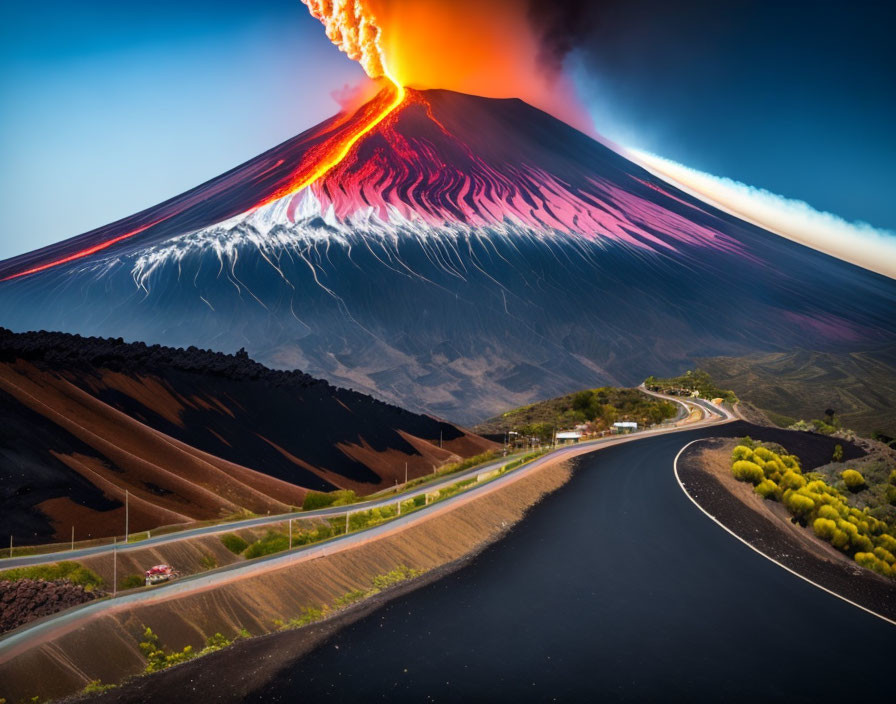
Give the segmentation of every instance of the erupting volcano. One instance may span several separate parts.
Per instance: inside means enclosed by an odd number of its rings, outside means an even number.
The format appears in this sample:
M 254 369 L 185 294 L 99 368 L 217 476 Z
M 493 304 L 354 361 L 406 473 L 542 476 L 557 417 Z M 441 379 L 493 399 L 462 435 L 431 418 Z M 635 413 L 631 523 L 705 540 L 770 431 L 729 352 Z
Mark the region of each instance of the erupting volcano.
M 227 351 L 246 347 L 253 357 L 278 367 L 294 368 L 422 410 L 467 423 L 509 406 L 589 385 L 639 382 L 646 374 L 676 372 L 696 356 L 794 348 L 857 349 L 893 342 L 896 287 L 893 281 L 789 241 L 719 211 L 661 181 L 611 149 L 521 101 L 482 98 L 445 91 L 384 90 L 354 113 L 336 116 L 200 187 L 124 220 L 0 264 L 0 315 L 13 329 L 49 329 Z

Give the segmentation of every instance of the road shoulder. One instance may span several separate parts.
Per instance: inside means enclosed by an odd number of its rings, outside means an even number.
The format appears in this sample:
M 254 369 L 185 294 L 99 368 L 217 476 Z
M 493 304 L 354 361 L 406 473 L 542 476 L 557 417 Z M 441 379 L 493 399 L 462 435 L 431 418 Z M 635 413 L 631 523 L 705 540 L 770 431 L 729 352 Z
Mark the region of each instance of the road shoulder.
M 777 505 L 763 500 L 719 467 L 723 455 L 726 470 L 731 447 L 731 440 L 709 439 L 691 443 L 679 454 L 675 464 L 676 476 L 684 492 L 700 509 L 734 536 L 770 560 L 810 583 L 860 608 L 896 625 L 896 586 L 892 581 L 864 569 L 815 538 L 808 529 L 793 525 Z

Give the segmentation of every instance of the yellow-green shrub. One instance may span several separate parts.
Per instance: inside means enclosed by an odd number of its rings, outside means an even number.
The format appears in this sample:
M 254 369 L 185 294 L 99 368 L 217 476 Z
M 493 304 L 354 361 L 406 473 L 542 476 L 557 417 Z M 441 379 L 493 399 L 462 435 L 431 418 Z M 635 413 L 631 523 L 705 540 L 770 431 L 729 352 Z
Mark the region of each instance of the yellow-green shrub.
M 858 491 L 865 487 L 865 481 L 863 476 L 858 471 L 851 469 L 846 469 L 841 473 L 841 477 L 850 491 Z
M 769 479 L 765 479 L 758 484 L 755 488 L 755 492 L 764 498 L 768 499 L 769 498 L 776 499 L 778 494 L 779 489 L 776 483 Z
M 892 576 L 893 572 L 888 564 L 870 552 L 857 552 L 854 557 L 855 561 L 862 566 L 886 576 Z
M 805 518 L 812 514 L 815 507 L 815 502 L 810 498 L 789 490 L 784 494 L 783 501 L 786 507 L 797 517 Z
M 896 539 L 888 533 L 883 533 L 876 538 L 877 545 L 885 549 L 891 553 L 896 554 Z
M 818 537 L 828 540 L 832 540 L 837 531 L 837 525 L 835 521 L 827 518 L 817 518 L 813 523 L 813 530 Z
M 796 473 L 791 470 L 787 470 L 783 475 L 781 479 L 781 485 L 786 488 L 795 490 L 804 487 L 806 483 L 805 479 L 799 474 Z
M 753 452 L 754 458 L 758 458 L 765 461 L 772 459 L 773 455 L 772 451 L 764 447 L 761 446 L 754 449 Z
M 825 519 L 831 519 L 834 523 L 834 527 L 836 527 L 836 521 L 840 518 L 840 514 L 838 512 L 833 506 L 829 505 L 822 505 L 818 510 L 818 516 Z
M 889 551 L 881 547 L 874 547 L 873 553 L 875 556 L 891 565 L 896 561 L 896 557 Z
M 743 460 L 747 460 L 751 459 L 753 452 L 751 449 L 743 445 L 739 445 L 734 448 L 732 453 L 732 457 L 733 461 Z
M 838 528 L 835 532 L 831 539 L 831 542 L 833 546 L 839 549 L 844 550 L 849 546 L 849 536 L 844 532 Z
M 760 466 L 751 461 L 743 460 L 733 462 L 732 471 L 735 477 L 741 481 L 749 481 L 756 485 L 765 478 L 763 471 Z
M 798 472 L 800 471 L 800 466 L 798 458 L 792 455 L 782 455 L 780 458 L 785 467 L 792 469 Z

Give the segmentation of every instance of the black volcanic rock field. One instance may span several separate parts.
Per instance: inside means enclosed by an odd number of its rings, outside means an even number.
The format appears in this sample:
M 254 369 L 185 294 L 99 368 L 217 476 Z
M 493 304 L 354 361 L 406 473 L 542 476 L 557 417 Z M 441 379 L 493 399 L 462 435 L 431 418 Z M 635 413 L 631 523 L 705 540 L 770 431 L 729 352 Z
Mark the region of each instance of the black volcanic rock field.
M 123 532 L 125 490 L 130 493 L 130 530 L 139 531 L 169 524 L 212 519 L 245 511 L 259 513 L 283 511 L 301 503 L 307 490 L 351 489 L 362 495 L 403 481 L 406 461 L 410 478 L 428 473 L 436 465 L 486 450 L 494 445 L 451 424 L 409 412 L 356 392 L 337 388 L 297 371 L 273 371 L 251 360 L 244 352 L 227 355 L 191 348 L 185 350 L 58 333 L 14 333 L 0 327 L 0 531 L 20 544 L 68 538 L 74 524 L 77 540 Z

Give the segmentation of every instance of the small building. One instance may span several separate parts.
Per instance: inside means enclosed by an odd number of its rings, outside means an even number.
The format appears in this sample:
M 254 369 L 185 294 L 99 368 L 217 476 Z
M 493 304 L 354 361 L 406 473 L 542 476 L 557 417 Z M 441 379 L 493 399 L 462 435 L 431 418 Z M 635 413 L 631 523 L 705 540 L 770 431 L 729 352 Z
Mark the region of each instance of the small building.
M 562 431 L 561 432 L 557 432 L 555 437 L 557 444 L 573 444 L 579 442 L 583 435 L 580 431 Z
M 613 424 L 615 433 L 621 433 L 632 432 L 637 430 L 638 426 L 637 422 L 627 421 L 623 421 L 619 422 L 616 422 Z

